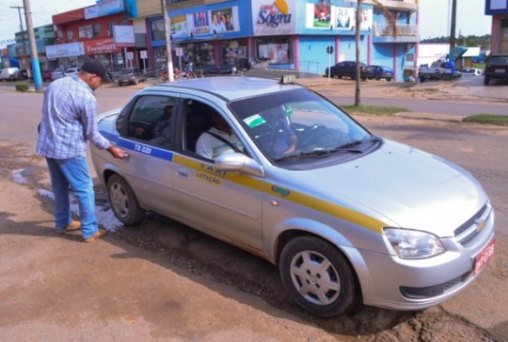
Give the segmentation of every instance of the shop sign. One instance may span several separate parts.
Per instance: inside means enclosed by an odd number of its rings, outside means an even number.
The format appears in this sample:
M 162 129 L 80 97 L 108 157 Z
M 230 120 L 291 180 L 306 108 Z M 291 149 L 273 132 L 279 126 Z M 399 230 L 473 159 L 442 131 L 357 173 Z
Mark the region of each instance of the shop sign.
M 83 42 L 84 46 L 85 54 L 88 55 L 102 54 L 113 53 L 117 53 L 121 51 L 121 48 L 117 46 L 114 42 L 112 38 L 103 39 L 88 41 Z
M 116 14 L 124 11 L 124 5 L 122 0 L 102 0 L 95 5 L 96 6 L 91 6 L 84 9 L 85 19 L 89 19 Z
M 356 12 L 356 8 L 350 7 L 344 7 L 331 5 L 329 1 L 320 0 L 316 3 L 307 3 L 305 12 L 306 22 L 306 28 L 313 29 L 321 29 L 333 33 L 331 30 L 341 30 L 350 32 L 354 31 Z M 373 12 L 372 8 L 361 8 L 360 19 L 361 30 L 371 30 L 373 23 Z
M 135 38 L 134 27 L 131 25 L 115 25 L 113 26 L 113 30 L 114 42 L 115 42 L 117 46 L 122 47 L 134 46 L 135 44 Z
M 71 57 L 80 56 L 84 55 L 84 48 L 82 42 L 76 42 L 72 43 L 54 45 L 50 45 L 46 46 L 46 57 L 49 59 L 53 59 L 65 57 Z
M 254 35 L 270 35 L 291 34 L 295 32 L 295 24 L 293 18 L 293 8 L 295 8 L 293 0 L 278 0 L 274 1 L 260 0 L 254 0 L 252 5 L 253 11 Z

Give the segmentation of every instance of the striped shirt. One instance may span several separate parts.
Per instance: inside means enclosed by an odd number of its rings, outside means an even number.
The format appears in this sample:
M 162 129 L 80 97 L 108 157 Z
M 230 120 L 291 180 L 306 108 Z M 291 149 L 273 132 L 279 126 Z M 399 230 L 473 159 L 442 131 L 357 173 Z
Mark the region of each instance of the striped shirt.
M 60 159 L 67 159 L 86 155 L 87 143 L 89 139 L 98 149 L 107 149 L 110 145 L 109 141 L 100 134 L 97 129 L 96 113 L 97 109 L 96 99 L 92 89 L 77 76 L 60 78 L 52 82 L 48 87 L 45 93 L 42 111 L 42 117 L 36 151 L 39 154 L 49 158 Z

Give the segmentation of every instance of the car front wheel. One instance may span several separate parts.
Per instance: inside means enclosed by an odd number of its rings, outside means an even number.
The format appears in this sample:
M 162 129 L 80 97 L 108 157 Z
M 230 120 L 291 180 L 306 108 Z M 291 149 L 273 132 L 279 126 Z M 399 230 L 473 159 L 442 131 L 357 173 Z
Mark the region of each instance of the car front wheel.
M 329 243 L 317 237 L 304 236 L 295 238 L 287 243 L 282 250 L 279 265 L 279 271 L 283 285 L 298 305 L 312 314 L 323 317 L 331 317 L 346 313 L 352 309 L 356 303 L 357 291 L 354 273 L 346 259 L 338 249 Z
M 135 225 L 141 223 L 144 219 L 145 212 L 140 206 L 131 188 L 124 179 L 117 175 L 112 175 L 107 182 L 108 198 L 114 213 L 118 220 L 127 225 Z

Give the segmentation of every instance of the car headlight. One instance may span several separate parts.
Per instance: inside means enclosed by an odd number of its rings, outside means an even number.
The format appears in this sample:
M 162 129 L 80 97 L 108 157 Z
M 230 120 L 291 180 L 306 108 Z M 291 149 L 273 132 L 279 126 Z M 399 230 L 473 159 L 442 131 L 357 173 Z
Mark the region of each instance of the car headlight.
M 425 232 L 414 230 L 395 228 L 384 228 L 385 235 L 395 253 L 402 259 L 417 259 L 426 258 L 438 255 L 446 251 L 444 246 L 438 237 L 432 234 Z

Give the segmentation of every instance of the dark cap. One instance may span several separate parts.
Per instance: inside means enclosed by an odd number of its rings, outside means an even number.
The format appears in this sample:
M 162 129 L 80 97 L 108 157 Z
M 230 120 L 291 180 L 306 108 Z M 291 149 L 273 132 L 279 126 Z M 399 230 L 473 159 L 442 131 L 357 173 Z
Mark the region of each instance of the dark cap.
M 102 81 L 105 81 L 107 77 L 106 74 L 106 70 L 103 64 L 99 62 L 93 61 L 88 61 L 83 64 L 81 70 L 93 74 L 95 74 L 100 77 L 101 77 Z

